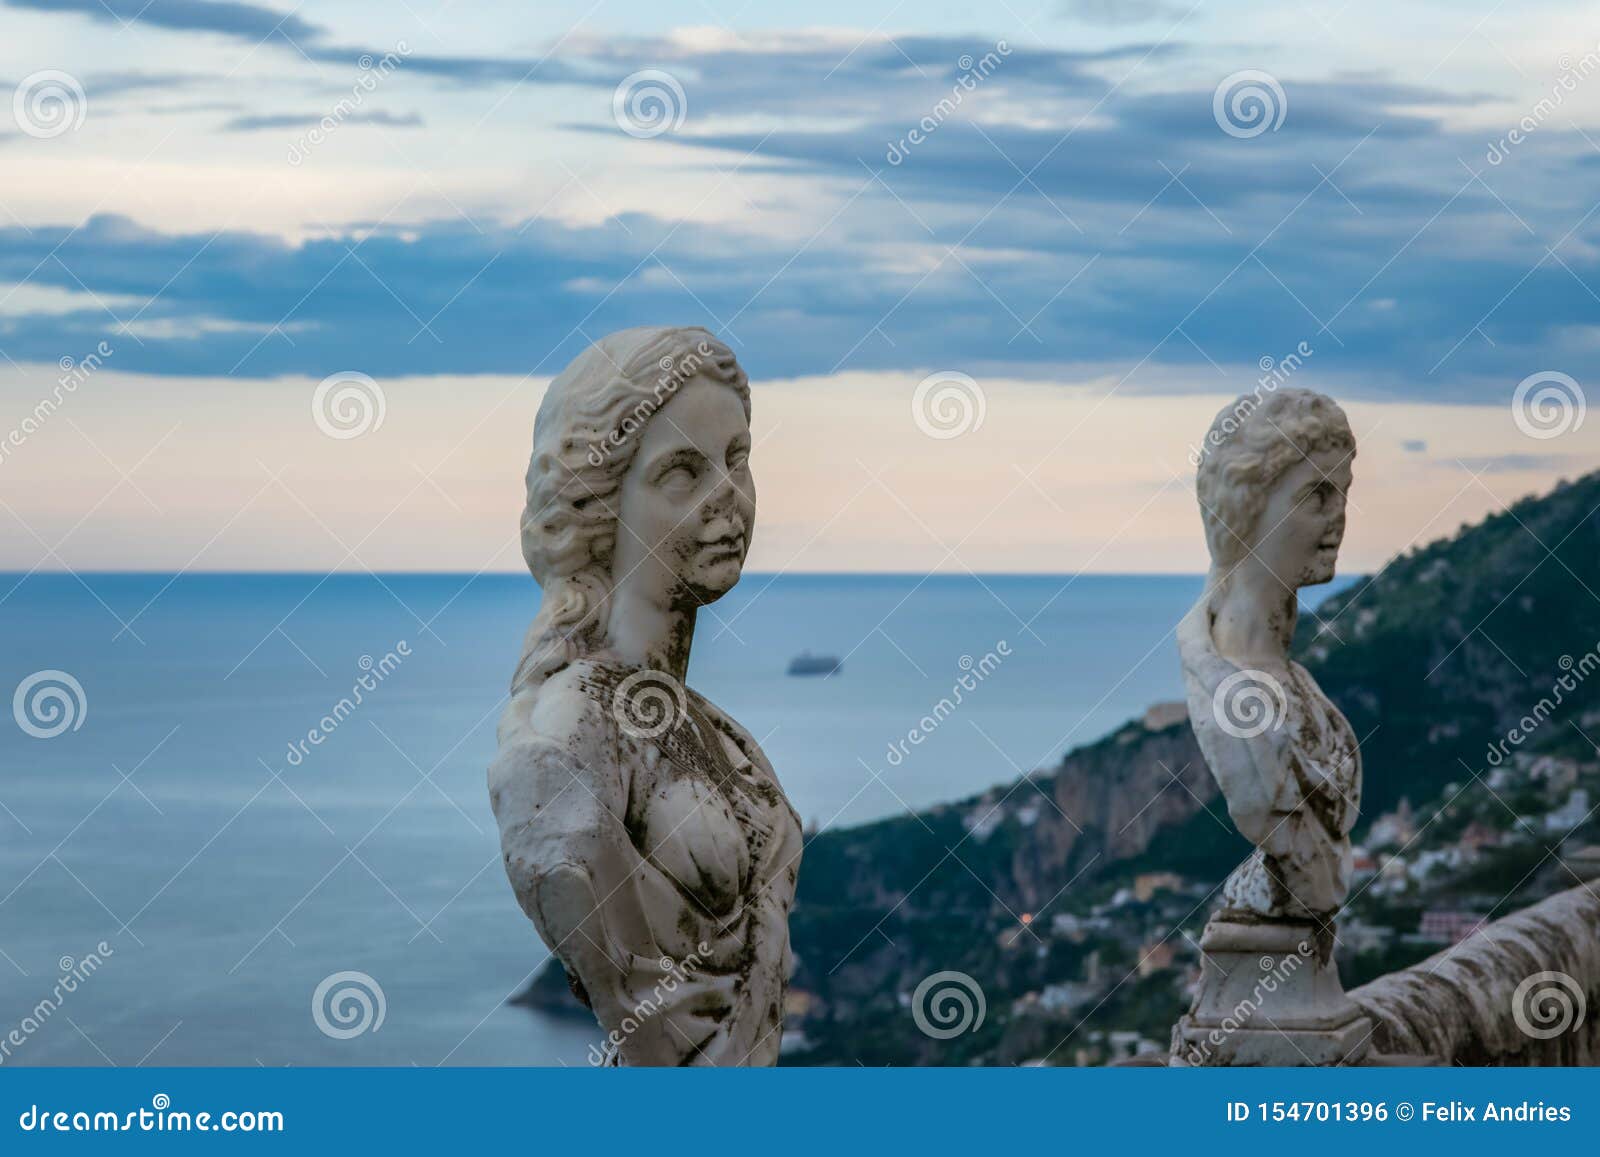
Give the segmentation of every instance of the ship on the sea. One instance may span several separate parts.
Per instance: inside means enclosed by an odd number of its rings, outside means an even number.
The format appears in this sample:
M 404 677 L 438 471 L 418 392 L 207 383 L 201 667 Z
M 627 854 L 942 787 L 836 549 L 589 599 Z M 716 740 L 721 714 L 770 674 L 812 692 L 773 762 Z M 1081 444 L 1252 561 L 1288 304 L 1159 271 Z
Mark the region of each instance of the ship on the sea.
M 808 650 L 791 660 L 786 673 L 791 676 L 831 676 L 842 670 L 842 660 L 835 656 L 826 656 L 812 655 Z

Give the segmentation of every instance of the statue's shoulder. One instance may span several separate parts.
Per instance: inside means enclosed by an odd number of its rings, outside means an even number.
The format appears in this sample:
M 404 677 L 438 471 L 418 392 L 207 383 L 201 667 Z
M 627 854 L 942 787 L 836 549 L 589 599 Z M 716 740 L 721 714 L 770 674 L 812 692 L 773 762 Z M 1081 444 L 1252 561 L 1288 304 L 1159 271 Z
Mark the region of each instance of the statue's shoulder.
M 613 746 L 618 725 L 610 708 L 609 688 L 615 685 L 611 670 L 614 665 L 582 659 L 556 671 L 536 687 L 516 694 L 501 726 L 501 745 L 514 741 L 529 747 L 550 746 L 581 756 L 590 756 Z
M 1239 668 L 1218 650 L 1213 633 L 1213 615 L 1209 596 L 1203 596 L 1181 619 L 1175 631 L 1175 635 L 1186 685 L 1191 696 L 1200 691 L 1208 697 L 1220 682 Z

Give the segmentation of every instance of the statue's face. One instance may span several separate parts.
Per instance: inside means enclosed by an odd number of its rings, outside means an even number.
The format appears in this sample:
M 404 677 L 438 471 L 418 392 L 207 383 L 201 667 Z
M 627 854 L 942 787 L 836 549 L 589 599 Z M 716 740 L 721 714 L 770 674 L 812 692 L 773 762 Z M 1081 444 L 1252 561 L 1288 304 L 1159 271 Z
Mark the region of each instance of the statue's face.
M 748 461 L 751 445 L 750 429 L 739 396 L 729 386 L 697 376 L 687 381 L 647 423 L 619 495 L 619 522 L 613 565 L 616 582 L 637 585 L 653 604 L 664 607 L 699 606 L 716 600 L 733 588 L 740 576 L 754 519 L 755 493 Z
M 1347 449 L 1320 450 L 1300 460 L 1276 480 L 1256 528 L 1255 557 L 1287 586 L 1296 587 L 1326 583 L 1334 577 L 1338 551 L 1343 538 L 1347 495 L 1351 480 L 1351 455 Z

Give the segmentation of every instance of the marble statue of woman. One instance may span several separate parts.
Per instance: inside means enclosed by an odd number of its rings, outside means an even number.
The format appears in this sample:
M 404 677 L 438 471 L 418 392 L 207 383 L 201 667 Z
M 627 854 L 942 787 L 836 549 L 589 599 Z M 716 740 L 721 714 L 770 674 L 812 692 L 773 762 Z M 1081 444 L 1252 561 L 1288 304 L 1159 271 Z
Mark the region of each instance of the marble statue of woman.
M 1228 908 L 1269 916 L 1326 917 L 1339 909 L 1348 893 L 1351 859 L 1349 833 L 1358 815 L 1362 766 L 1353 729 L 1289 651 L 1298 615 L 1298 588 L 1331 581 L 1342 537 L 1355 443 L 1344 413 L 1331 399 L 1304 389 L 1280 389 L 1256 403 L 1251 394 L 1223 410 L 1208 437 L 1196 485 L 1213 562 L 1203 596 L 1179 626 L 1178 639 L 1193 726 L 1235 824 L 1258 850 L 1227 882 L 1223 899 Z
M 725 595 L 739 580 L 754 521 L 748 379 L 729 349 L 701 328 L 642 328 L 614 334 L 592 345 L 552 382 L 537 415 L 522 526 L 523 555 L 544 593 L 516 671 L 488 781 L 507 872 L 520 904 L 606 1032 L 605 1061 L 625 1065 L 771 1065 L 777 1061 L 790 956 L 788 927 L 802 843 L 800 824 L 760 746 L 737 722 L 684 684 L 698 609 Z
M 1343 994 L 1332 958 L 1333 919 L 1350 890 L 1351 830 L 1358 816 L 1363 773 L 1357 739 L 1348 721 L 1289 652 L 1298 616 L 1298 589 L 1331 581 L 1344 532 L 1355 440 L 1343 410 L 1329 398 L 1305 389 L 1281 388 L 1265 396 L 1245 395 L 1219 413 L 1204 444 L 1196 487 L 1212 563 L 1204 592 L 1177 630 L 1191 723 L 1235 825 L 1256 849 L 1224 884 L 1222 908 L 1208 925 L 1201 947 L 1217 973 L 1204 973 L 1189 1022 L 1201 1029 L 1230 1007 L 1241 985 L 1274 961 L 1300 955 L 1301 975 L 1276 993 L 1256 1030 L 1228 1037 L 1229 1063 L 1332 1063 L 1350 1059 L 1360 1030 L 1359 1011 Z M 1305 1032 L 1291 1052 L 1284 1028 Z

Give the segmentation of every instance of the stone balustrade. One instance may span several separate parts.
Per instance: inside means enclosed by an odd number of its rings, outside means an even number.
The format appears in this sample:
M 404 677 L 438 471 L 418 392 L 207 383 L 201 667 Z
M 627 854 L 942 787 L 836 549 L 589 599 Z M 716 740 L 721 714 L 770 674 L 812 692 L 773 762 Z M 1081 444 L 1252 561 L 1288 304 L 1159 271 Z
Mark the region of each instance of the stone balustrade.
M 1376 1053 L 1430 1058 L 1427 1063 L 1460 1065 L 1569 1066 L 1600 1064 L 1600 881 L 1577 886 L 1494 922 L 1464 940 L 1412 967 L 1380 978 L 1348 995 L 1376 1022 L 1371 1044 Z

